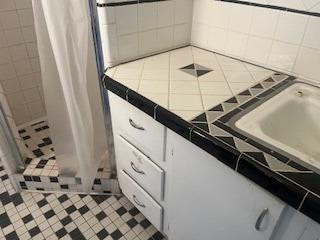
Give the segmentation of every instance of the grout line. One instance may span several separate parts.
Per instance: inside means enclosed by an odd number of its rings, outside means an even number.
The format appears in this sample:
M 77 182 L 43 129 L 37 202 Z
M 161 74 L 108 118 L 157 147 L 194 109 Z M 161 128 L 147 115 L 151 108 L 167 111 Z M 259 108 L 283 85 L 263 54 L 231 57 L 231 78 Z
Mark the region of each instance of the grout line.
M 196 75 L 197 83 L 199 92 L 198 96 L 200 95 L 201 102 L 202 106 L 202 112 L 205 112 L 206 111 L 203 99 L 203 95 L 201 90 L 199 78 L 197 75 L 196 68 L 194 70 Z M 190 49 L 192 57 L 193 64 L 195 64 L 194 52 L 193 51 L 194 47 L 191 46 Z
M 309 193 L 309 191 L 307 191 L 307 192 L 303 198 L 297 210 L 300 211 L 301 208 L 305 200 Z
M 238 172 L 238 168 L 239 162 L 243 154 L 244 153 L 240 153 L 240 154 L 237 160 L 236 164 L 235 171 Z

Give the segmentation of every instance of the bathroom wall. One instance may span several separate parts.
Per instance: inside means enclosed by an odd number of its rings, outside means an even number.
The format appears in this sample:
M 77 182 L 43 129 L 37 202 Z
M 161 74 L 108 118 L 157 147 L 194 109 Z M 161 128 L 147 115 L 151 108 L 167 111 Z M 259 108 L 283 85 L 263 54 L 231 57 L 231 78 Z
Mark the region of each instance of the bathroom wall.
M 263 7 L 252 6 L 225 1 L 205 0 L 196 0 L 194 3 L 193 22 L 191 42 L 197 46 L 232 56 L 285 72 L 306 78 L 320 81 L 320 0 L 251 0 L 246 2 L 252 2 L 260 4 L 267 4 L 301 10 L 294 12 L 280 10 L 284 8 L 275 9 Z M 313 16 L 307 15 L 302 11 L 313 12 Z
M 34 28 L 32 7 L 31 0 L 0 0 L 0 84 L 1 84 L 11 110 L 13 119 L 17 125 L 23 124 L 42 117 L 46 115 L 45 110 L 45 106 L 43 98 L 42 83 L 35 31 Z
M 190 44 L 193 0 L 180 0 L 152 1 L 139 3 L 136 1 L 96 0 L 101 4 L 98 10 L 102 39 L 104 54 L 104 59 L 106 67 L 111 66 L 124 61 L 137 58 L 157 52 L 171 49 L 176 47 Z M 131 4 L 126 3 L 131 1 Z

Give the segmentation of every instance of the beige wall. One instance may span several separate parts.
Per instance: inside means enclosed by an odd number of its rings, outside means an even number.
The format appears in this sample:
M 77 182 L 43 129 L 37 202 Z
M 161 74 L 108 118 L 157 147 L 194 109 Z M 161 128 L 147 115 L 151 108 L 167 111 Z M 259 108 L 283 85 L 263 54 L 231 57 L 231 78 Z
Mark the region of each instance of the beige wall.
M 0 0 L 0 84 L 1 84 L 11 110 L 13 118 L 17 125 L 23 124 L 41 117 L 45 116 L 45 106 L 43 98 L 42 83 L 35 31 L 34 28 L 32 7 L 31 0 Z

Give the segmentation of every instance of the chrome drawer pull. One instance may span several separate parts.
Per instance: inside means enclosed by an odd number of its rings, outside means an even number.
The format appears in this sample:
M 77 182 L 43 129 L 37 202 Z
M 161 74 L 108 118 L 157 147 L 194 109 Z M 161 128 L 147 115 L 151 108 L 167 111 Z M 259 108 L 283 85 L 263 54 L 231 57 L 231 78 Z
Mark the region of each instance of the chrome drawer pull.
M 261 225 L 263 221 L 263 220 L 267 214 L 268 214 L 269 210 L 268 208 L 265 208 L 260 214 L 255 224 L 255 228 L 257 231 L 261 231 L 262 227 L 261 229 Z
M 137 124 L 130 118 L 129 121 L 130 125 L 135 128 L 139 130 L 143 130 L 141 131 L 145 130 L 144 127 L 140 126 Z
M 140 174 L 144 174 L 146 173 L 140 170 L 135 166 L 133 162 L 131 162 L 131 168 L 136 172 Z
M 145 208 L 146 206 L 139 201 L 135 195 L 133 195 L 133 199 L 136 204 L 141 207 Z

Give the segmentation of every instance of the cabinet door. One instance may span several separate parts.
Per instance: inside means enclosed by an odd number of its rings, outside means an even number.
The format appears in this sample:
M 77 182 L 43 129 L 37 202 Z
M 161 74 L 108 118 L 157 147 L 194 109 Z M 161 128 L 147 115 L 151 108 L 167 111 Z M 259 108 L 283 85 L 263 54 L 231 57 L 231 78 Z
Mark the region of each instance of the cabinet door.
M 167 147 L 168 151 L 167 156 L 172 166 L 170 174 L 171 179 L 168 199 L 169 211 L 169 239 L 174 240 L 192 240 L 196 239 L 207 240 L 219 239 L 228 240 L 265 240 L 269 239 L 280 215 L 284 208 L 284 204 L 273 196 L 223 164 L 193 144 L 187 141 L 171 131 L 168 131 Z M 255 225 L 260 215 L 266 207 L 268 211 L 261 224 L 261 230 L 256 230 Z

